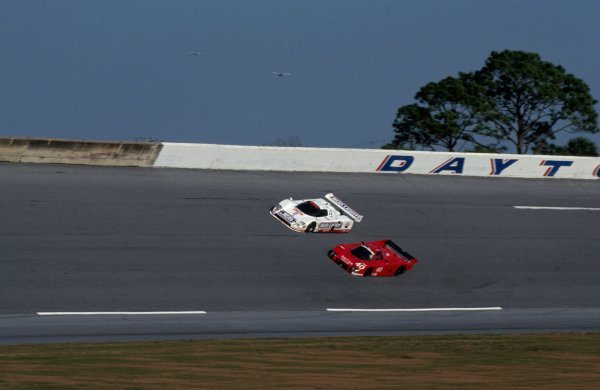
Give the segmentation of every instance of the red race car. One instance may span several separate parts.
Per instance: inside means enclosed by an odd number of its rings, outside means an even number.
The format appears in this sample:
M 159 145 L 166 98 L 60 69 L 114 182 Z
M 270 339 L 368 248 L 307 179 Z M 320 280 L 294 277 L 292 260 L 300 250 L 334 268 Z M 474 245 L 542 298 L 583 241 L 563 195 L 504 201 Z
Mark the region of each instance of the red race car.
M 410 269 L 419 261 L 401 248 L 391 240 L 380 240 L 375 242 L 347 243 L 338 245 L 333 249 L 328 252 L 328 256 L 338 265 L 346 271 L 356 276 L 398 276 Z

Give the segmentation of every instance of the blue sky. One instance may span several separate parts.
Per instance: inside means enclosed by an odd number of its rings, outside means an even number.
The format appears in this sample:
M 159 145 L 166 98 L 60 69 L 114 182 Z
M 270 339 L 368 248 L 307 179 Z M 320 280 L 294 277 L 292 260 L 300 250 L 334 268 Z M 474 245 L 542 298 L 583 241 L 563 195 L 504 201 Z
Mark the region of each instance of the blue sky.
M 392 124 L 398 107 L 414 102 L 414 94 L 426 83 L 481 68 L 491 51 L 508 49 L 536 52 L 545 60 L 565 67 L 567 71 L 586 81 L 596 99 L 600 100 L 600 2 L 592 0 L 410 0 L 254 0 L 137 0 L 0 0 L 0 136 L 16 136 L 129 140 L 145 137 L 174 142 L 264 145 L 296 137 L 306 146 L 331 147 L 379 147 L 393 138 Z M 276 77 L 272 71 L 289 72 L 291 77 Z M 588 136 L 600 146 L 600 135 Z

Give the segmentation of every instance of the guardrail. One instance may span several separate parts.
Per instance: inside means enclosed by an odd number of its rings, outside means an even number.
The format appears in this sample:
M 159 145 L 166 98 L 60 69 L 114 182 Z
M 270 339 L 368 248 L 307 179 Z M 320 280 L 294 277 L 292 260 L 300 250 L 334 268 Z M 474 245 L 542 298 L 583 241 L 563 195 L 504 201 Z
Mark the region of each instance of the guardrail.
M 74 140 L 30 138 L 0 138 L 0 161 L 9 162 L 69 164 L 119 166 L 152 167 L 162 147 L 159 142 L 131 142 Z
M 600 179 L 600 158 L 583 157 L 500 154 L 428 152 L 392 150 L 348 149 L 292 147 L 267 147 L 200 144 L 164 143 L 154 166 L 161 167 L 203 169 L 294 171 L 333 172 L 392 173 L 496 177 L 543 178 Z
M 600 157 L 583 157 L 527 155 L 467 153 L 428 152 L 393 150 L 321 148 L 303 147 L 272 147 L 177 143 L 100 141 L 24 138 L 0 138 L 0 161 L 44 163 L 178 168 L 205 169 L 328 172 L 445 175 L 493 177 L 594 179 L 600 178 Z

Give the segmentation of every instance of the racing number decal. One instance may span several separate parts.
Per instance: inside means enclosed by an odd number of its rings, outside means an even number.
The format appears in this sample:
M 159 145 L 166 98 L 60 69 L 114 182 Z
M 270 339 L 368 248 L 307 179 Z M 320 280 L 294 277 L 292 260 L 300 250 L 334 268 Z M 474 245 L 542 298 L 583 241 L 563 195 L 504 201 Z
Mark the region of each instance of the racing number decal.
M 362 270 L 366 268 L 366 265 L 363 263 L 356 263 L 356 267 L 360 270 Z
M 378 273 L 383 271 L 383 267 L 378 267 L 376 270 L 377 274 Z

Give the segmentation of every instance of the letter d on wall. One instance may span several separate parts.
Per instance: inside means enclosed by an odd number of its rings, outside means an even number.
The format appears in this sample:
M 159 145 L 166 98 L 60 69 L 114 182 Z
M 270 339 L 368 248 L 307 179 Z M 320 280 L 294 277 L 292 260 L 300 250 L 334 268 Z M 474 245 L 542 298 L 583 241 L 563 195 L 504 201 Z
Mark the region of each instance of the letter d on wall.
M 406 171 L 412 164 L 414 161 L 414 156 L 406 156 L 392 155 L 388 155 L 382 162 L 377 169 L 377 171 L 386 172 L 396 172 L 398 173 Z

